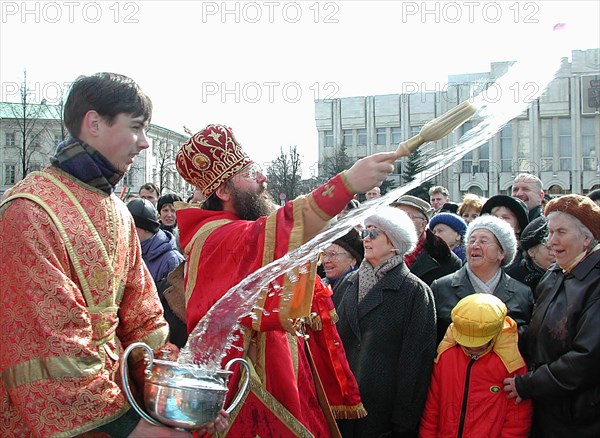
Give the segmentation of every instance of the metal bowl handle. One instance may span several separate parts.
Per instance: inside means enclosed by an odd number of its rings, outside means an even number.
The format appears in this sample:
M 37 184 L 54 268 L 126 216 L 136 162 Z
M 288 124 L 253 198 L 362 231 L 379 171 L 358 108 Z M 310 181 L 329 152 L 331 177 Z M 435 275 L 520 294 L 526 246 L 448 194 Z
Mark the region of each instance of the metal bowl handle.
M 146 369 L 147 373 L 151 371 L 154 359 L 153 351 L 149 346 L 142 342 L 137 342 L 129 345 L 126 349 L 123 356 L 123 361 L 121 369 L 121 376 L 126 396 L 129 402 L 136 412 L 146 421 L 157 426 L 164 426 L 164 425 L 152 418 L 139 406 L 134 397 L 129 386 L 128 365 L 128 357 L 135 348 L 144 348 L 150 359 Z
M 241 358 L 236 358 L 229 361 L 226 365 L 225 370 L 229 371 L 232 365 L 238 362 L 243 366 L 246 372 L 245 380 L 242 386 L 238 391 L 234 399 L 226 410 L 227 413 L 229 414 L 235 409 L 242 399 L 245 393 L 249 383 L 250 375 L 250 369 L 247 361 Z

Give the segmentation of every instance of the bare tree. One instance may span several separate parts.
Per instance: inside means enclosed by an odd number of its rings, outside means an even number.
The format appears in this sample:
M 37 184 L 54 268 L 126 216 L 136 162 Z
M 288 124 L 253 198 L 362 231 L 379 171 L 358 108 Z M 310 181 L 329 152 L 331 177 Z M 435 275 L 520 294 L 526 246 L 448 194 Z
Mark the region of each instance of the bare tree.
M 176 187 L 177 175 L 175 164 L 175 153 L 176 149 L 174 145 L 177 139 L 172 136 L 170 131 L 167 130 L 161 131 L 160 135 L 156 138 L 153 153 L 156 153 L 157 184 L 161 194 L 162 194 L 165 189 L 172 192 L 177 192 L 178 188 Z
M 351 159 L 347 154 L 346 150 L 346 146 L 343 144 L 336 148 L 333 155 L 324 159 L 323 164 L 323 170 L 322 174 L 327 178 L 330 178 L 345 170 L 349 169 L 353 163 Z
M 301 187 L 300 183 L 301 179 L 301 159 L 296 146 L 291 146 L 286 153 L 281 147 L 279 156 L 271 163 L 267 169 L 267 176 L 269 182 L 268 187 L 269 192 L 274 199 L 279 199 L 279 194 L 285 194 L 286 199 L 295 199 L 300 193 Z
M 33 103 L 30 99 L 31 90 L 28 88 L 27 79 L 27 73 L 25 70 L 23 83 L 20 88 L 20 102 L 13 104 L 9 104 L 13 115 L 12 119 L 21 140 L 12 144 L 8 144 L 3 148 L 16 150 L 18 155 L 21 171 L 21 176 L 24 178 L 30 171 L 30 167 L 32 159 L 36 154 L 40 156 L 40 159 L 48 155 L 46 146 L 49 134 L 47 128 L 48 122 L 54 118 L 49 113 L 45 98 L 39 103 Z

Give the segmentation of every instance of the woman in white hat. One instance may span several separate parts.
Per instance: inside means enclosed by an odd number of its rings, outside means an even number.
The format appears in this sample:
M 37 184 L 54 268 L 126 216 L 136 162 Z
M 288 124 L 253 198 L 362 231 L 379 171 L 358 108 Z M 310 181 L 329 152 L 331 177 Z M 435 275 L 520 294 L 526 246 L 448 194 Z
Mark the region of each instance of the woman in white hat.
M 437 319 L 437 340 L 441 341 L 451 321 L 451 311 L 460 299 L 474 293 L 489 293 L 494 295 L 506 304 L 509 316 L 515 320 L 521 332 L 529 322 L 533 308 L 533 295 L 530 288 L 508 276 L 502 269 L 514 259 L 517 248 L 515 235 L 513 229 L 506 221 L 490 215 L 485 215 L 477 218 L 469 224 L 466 234 L 466 253 L 467 257 L 465 265 L 458 271 L 434 281 L 431 287 L 435 298 Z
M 417 240 L 416 232 L 411 219 L 401 210 L 390 207 L 381 207 L 377 213 L 366 219 L 363 233 L 364 259 L 358 270 L 350 273 L 341 281 L 333 297 L 339 319 L 337 326 L 350 366 L 358 381 L 363 404 L 368 413 L 367 417 L 357 420 L 338 420 L 342 436 L 361 436 L 368 437 L 385 436 L 416 435 L 429 384 L 436 344 L 435 339 L 435 312 L 432 294 L 428 286 L 408 270 L 404 262 L 404 255 L 415 247 Z

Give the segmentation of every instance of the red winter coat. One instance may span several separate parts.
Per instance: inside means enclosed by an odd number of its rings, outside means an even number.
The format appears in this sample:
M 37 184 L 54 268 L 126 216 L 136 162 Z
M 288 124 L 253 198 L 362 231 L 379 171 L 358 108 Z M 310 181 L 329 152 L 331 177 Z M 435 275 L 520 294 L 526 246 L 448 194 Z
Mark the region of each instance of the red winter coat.
M 500 357 L 492 350 L 475 360 L 468 356 L 460 346 L 456 345 L 444 351 L 435 365 L 424 412 L 421 422 L 419 436 L 440 438 L 449 437 L 527 437 L 531 426 L 532 404 L 526 400 L 517 405 L 514 399 L 508 399 L 503 389 L 503 380 L 516 374 L 524 374 L 527 370 L 524 365 L 513 373 L 508 372 Z M 464 398 L 464 394 L 468 394 L 466 402 Z M 462 434 L 458 433 L 462 424 Z

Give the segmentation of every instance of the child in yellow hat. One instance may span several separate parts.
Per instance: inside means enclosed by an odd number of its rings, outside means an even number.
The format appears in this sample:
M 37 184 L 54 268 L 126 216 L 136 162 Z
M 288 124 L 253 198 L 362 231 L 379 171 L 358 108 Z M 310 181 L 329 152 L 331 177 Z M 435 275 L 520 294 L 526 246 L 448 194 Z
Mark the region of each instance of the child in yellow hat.
M 514 400 L 509 400 L 502 390 L 504 378 L 527 372 L 525 362 L 518 350 L 517 324 L 508 316 L 505 304 L 492 294 L 477 293 L 461 299 L 451 312 L 452 322 L 438 348 L 431 382 L 419 432 L 419 437 L 498 437 L 502 436 L 527 437 L 531 426 L 532 405 L 526 401 L 516 404 Z

